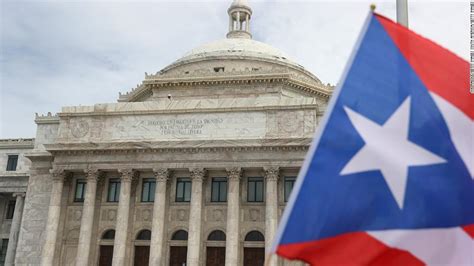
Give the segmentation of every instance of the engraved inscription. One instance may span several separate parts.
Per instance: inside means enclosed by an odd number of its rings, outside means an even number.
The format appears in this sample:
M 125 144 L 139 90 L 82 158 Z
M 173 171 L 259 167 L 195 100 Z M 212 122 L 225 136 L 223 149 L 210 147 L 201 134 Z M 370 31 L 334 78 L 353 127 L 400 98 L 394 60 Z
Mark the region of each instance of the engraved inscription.
M 216 118 L 212 119 L 175 119 L 157 120 L 141 121 L 141 123 L 145 123 L 149 126 L 156 126 L 160 131 L 162 135 L 173 135 L 177 134 L 182 135 L 197 135 L 202 134 L 202 129 L 207 125 L 211 124 L 216 125 L 221 124 L 225 121 L 221 118 Z
M 207 114 L 195 114 L 163 115 L 157 116 L 153 115 L 145 116 L 126 116 L 110 118 L 106 120 L 106 127 L 105 133 L 102 138 L 118 140 L 131 139 L 149 139 L 158 140 L 181 139 L 206 139 L 210 138 L 215 139 L 244 138 L 260 138 L 265 136 L 266 132 L 266 117 L 264 113 L 252 112 L 246 113 L 229 113 Z

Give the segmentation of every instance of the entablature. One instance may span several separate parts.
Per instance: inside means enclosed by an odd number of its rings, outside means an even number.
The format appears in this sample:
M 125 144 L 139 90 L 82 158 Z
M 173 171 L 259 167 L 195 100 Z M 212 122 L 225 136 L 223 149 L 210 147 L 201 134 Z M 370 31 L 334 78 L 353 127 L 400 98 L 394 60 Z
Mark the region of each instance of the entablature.
M 129 142 L 91 143 L 67 143 L 45 144 L 45 149 L 54 156 L 61 155 L 69 155 L 86 154 L 93 155 L 116 154 L 141 153 L 189 153 L 212 152 L 244 152 L 265 151 L 269 152 L 292 151 L 307 151 L 312 140 L 311 138 L 293 138 L 291 139 L 281 139 L 229 140 L 197 141 L 166 141 L 144 142 Z
M 303 76 L 288 72 L 283 73 L 252 74 L 236 75 L 217 75 L 209 77 L 210 76 L 170 76 L 159 76 L 146 79 L 132 91 L 125 94 L 119 94 L 119 102 L 130 102 L 143 101 L 152 95 L 152 88 L 189 87 L 207 85 L 231 85 L 263 83 L 269 84 L 274 83 L 280 83 L 312 95 L 328 99 L 332 93 L 333 86 L 320 84 L 304 78 Z

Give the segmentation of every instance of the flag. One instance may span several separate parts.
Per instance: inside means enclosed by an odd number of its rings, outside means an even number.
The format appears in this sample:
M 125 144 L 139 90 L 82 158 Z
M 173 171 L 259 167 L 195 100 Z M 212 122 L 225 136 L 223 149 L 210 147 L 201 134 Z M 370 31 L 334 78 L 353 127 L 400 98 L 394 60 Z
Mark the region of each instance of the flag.
M 451 52 L 384 17 L 370 12 L 342 80 L 334 92 L 308 153 L 283 216 L 271 251 L 290 259 L 298 259 L 314 265 L 474 265 L 474 172 L 473 143 L 474 95 L 469 94 L 469 64 Z

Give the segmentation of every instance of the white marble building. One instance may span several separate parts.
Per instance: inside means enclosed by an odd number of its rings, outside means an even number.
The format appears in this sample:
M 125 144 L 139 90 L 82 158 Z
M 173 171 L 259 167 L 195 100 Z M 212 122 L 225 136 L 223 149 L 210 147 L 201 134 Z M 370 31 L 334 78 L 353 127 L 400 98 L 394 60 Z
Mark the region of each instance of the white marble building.
M 229 21 L 227 38 L 198 47 L 155 74 L 147 74 L 139 87 L 119 96 L 118 103 L 65 107 L 56 115 L 36 116 L 37 132 L 35 140 L 0 140 L 0 167 L 6 168 L 5 155 L 19 155 L 19 168 L 14 175 L 0 171 L 0 214 L 15 198 L 18 206 L 22 205 L 25 190 L 24 208 L 18 208 L 10 220 L 2 219 L 1 233 L 4 239 L 9 239 L 8 250 L 18 265 L 263 265 L 264 247 L 269 245 L 274 237 L 278 221 L 309 146 L 314 131 L 320 120 L 333 89 L 278 50 L 266 44 L 253 40 L 250 30 L 252 11 L 246 2 L 235 0 L 228 10 Z M 269 265 L 290 265 L 274 258 Z
M 27 189 L 30 161 L 25 157 L 25 153 L 30 152 L 33 148 L 34 139 L 2 139 L 0 142 L 0 230 L 0 265 L 12 265 L 14 262 L 16 251 L 22 216 L 22 211 L 24 204 L 25 193 Z

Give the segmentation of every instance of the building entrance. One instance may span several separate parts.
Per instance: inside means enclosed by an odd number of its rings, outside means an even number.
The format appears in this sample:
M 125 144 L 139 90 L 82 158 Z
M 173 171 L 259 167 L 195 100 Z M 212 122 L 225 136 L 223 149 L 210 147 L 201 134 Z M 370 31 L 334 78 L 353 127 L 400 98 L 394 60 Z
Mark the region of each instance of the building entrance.
M 148 266 L 149 264 L 150 247 L 148 246 L 135 246 L 134 265 L 135 266 Z
M 263 248 L 244 248 L 244 266 L 262 266 L 264 265 L 265 253 L 265 249 Z
M 218 266 L 225 265 L 225 247 L 207 247 L 206 258 L 206 266 Z
M 110 266 L 112 265 L 113 251 L 113 246 L 111 245 L 102 245 L 100 246 L 99 261 L 99 266 Z
M 186 266 L 187 252 L 187 247 L 179 246 L 171 246 L 170 249 L 170 266 Z

